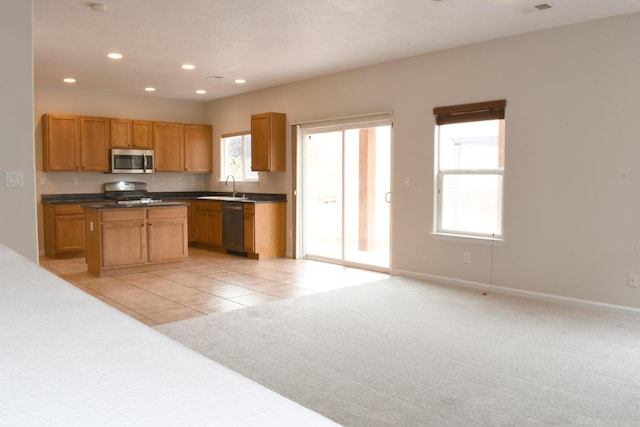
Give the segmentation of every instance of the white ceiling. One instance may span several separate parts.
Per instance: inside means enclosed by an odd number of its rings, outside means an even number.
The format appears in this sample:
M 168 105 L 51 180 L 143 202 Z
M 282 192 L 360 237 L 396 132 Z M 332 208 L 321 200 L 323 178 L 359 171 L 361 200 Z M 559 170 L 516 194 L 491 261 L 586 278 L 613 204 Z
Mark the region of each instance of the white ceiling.
M 34 61 L 36 85 L 64 85 L 62 79 L 69 76 L 77 78 L 76 87 L 129 94 L 144 94 L 145 86 L 155 86 L 157 91 L 149 96 L 189 100 L 211 100 L 349 69 L 491 39 L 611 16 L 640 11 L 640 0 L 388 0 L 34 0 Z M 124 58 L 116 62 L 105 57 L 112 51 L 123 53 Z M 93 11 L 89 5 L 92 1 L 103 3 L 107 11 Z M 193 63 L 197 69 L 188 72 L 180 68 L 183 63 Z M 531 6 L 548 3 L 553 8 L 539 11 Z M 238 85 L 233 82 L 237 78 L 246 78 L 247 84 Z M 195 89 L 206 89 L 207 95 L 195 95 Z

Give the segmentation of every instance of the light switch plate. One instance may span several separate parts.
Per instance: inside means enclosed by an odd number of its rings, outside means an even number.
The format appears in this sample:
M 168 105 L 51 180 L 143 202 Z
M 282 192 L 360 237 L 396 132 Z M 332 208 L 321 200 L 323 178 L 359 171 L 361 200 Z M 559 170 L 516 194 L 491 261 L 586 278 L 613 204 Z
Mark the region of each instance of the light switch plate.
M 24 183 L 23 172 L 21 171 L 5 171 L 5 187 L 23 187 Z

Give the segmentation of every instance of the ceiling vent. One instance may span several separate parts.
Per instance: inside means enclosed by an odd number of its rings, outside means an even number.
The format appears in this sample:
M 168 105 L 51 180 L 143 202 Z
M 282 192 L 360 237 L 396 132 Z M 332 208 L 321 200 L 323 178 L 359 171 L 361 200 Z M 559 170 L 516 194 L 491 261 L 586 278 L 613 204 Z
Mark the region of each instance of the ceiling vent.
M 522 9 L 523 13 L 530 13 L 547 10 L 552 8 L 553 7 L 551 4 L 547 3 L 542 3 L 535 5 Z

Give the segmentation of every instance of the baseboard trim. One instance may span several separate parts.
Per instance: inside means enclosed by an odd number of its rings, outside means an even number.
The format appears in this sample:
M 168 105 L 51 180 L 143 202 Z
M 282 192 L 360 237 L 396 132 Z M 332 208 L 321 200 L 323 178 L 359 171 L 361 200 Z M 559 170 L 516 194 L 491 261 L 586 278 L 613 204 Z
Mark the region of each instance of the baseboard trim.
M 596 301 L 581 299 L 550 294 L 494 285 L 478 282 L 448 277 L 397 269 L 391 269 L 391 275 L 408 277 L 420 280 L 461 287 L 479 290 L 485 292 L 494 292 L 509 295 L 518 296 L 545 301 L 560 302 L 581 306 L 604 309 L 611 311 L 640 313 L 640 308 L 604 303 Z

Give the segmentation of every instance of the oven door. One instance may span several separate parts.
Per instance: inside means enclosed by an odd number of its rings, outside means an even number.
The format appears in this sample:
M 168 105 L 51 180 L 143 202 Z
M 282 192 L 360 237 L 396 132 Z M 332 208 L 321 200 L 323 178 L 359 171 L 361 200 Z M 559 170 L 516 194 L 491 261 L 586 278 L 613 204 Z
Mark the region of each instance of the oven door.
M 111 173 L 152 173 L 154 166 L 154 154 L 153 150 L 141 150 L 119 149 L 111 149 Z

